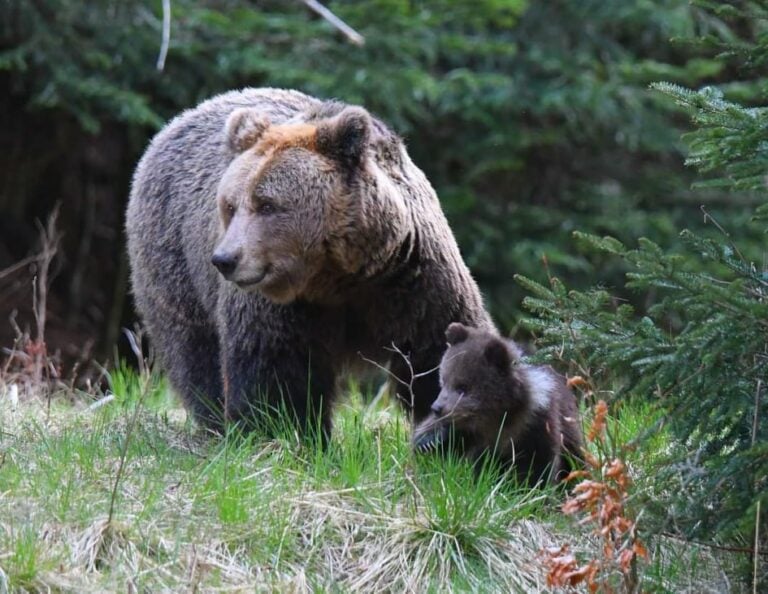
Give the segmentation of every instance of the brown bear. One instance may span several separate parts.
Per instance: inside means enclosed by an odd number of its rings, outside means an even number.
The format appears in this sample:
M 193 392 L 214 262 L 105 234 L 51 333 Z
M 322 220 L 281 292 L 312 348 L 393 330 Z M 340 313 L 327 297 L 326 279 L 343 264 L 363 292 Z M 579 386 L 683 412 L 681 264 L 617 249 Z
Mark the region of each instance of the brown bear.
M 135 171 L 127 213 L 127 232 L 134 299 L 172 384 L 196 419 L 218 431 L 227 419 L 249 425 L 270 417 L 272 408 L 287 408 L 303 426 L 321 427 L 327 437 L 339 375 L 368 359 L 387 365 L 393 345 L 408 355 L 410 366 L 398 356 L 390 362 L 392 375 L 405 379 L 437 367 L 444 348 L 443 328 L 452 320 L 492 330 L 479 290 L 463 261 L 433 188 L 409 157 L 401 139 L 363 108 L 313 98 L 293 90 L 249 89 L 220 95 L 177 117 L 154 138 Z M 416 423 L 426 417 L 439 389 L 437 374 L 423 374 L 414 381 L 412 392 L 398 394 Z
M 499 463 L 503 470 L 513 468 L 518 480 L 532 484 L 551 481 L 557 482 L 566 476 L 573 462 L 579 459 L 582 445 L 581 428 L 576 400 L 563 377 L 548 367 L 524 364 L 522 351 L 513 341 L 503 339 L 493 332 L 471 328 L 455 322 L 445 331 L 449 346 L 442 359 L 440 367 L 441 392 L 431 408 L 431 414 L 415 428 L 413 442 L 417 452 L 452 451 L 476 463 L 491 458 Z

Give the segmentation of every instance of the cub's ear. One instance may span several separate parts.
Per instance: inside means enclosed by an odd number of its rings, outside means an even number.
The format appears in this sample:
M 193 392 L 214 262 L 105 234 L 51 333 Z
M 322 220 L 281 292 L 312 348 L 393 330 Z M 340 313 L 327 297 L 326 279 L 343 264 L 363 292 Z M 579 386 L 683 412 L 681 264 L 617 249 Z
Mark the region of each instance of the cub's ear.
M 240 153 L 254 146 L 259 140 L 270 125 L 268 118 L 255 108 L 238 108 L 233 111 L 227 119 L 225 126 L 225 135 L 228 146 L 233 152 Z
M 359 165 L 370 142 L 372 124 L 370 115 L 364 108 L 352 106 L 346 108 L 335 117 L 319 124 L 317 128 L 316 146 L 319 152 L 335 160 L 348 170 L 353 170 Z
M 468 339 L 469 331 L 468 327 L 458 323 L 451 323 L 448 327 L 445 334 L 448 344 L 452 346 L 460 343 Z
M 483 353 L 486 360 L 500 371 L 505 373 L 509 370 L 511 363 L 511 358 L 509 350 L 507 346 L 502 340 L 496 338 L 492 338 L 485 347 Z

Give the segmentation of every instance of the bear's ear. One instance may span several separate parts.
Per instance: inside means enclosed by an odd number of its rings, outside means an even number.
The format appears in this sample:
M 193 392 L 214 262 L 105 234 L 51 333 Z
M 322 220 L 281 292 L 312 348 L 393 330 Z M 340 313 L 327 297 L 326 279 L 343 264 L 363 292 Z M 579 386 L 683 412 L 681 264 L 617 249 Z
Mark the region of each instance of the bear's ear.
M 505 373 L 509 370 L 511 363 L 510 353 L 507 346 L 502 340 L 493 337 L 484 348 L 483 354 L 486 360 L 500 371 Z
M 333 118 L 318 124 L 316 142 L 317 149 L 320 153 L 332 158 L 348 170 L 353 170 L 359 165 L 370 142 L 372 124 L 370 116 L 366 110 L 360 107 L 350 106 Z
M 466 340 L 469 334 L 469 328 L 459 323 L 451 323 L 448 327 L 445 334 L 448 344 L 451 346 L 458 344 Z
M 268 118 L 261 112 L 254 108 L 238 108 L 233 111 L 227 119 L 225 126 L 225 135 L 228 146 L 233 152 L 240 153 L 254 146 L 259 140 L 270 125 Z

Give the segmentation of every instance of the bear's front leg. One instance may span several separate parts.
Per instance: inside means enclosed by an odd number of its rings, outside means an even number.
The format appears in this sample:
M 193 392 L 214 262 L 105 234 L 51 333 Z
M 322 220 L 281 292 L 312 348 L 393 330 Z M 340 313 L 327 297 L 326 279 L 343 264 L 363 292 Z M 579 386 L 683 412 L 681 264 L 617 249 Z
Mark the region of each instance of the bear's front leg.
M 229 311 L 230 315 L 219 317 L 225 326 L 221 336 L 222 375 L 224 390 L 224 407 L 227 421 L 238 424 L 249 430 L 259 429 L 269 435 L 274 434 L 284 420 L 296 425 L 300 432 L 311 437 L 317 437 L 323 442 L 330 438 L 335 381 L 334 372 L 321 351 L 312 349 L 306 336 L 302 336 L 294 324 L 295 320 L 285 323 L 277 307 L 270 309 L 268 317 L 243 315 L 243 311 Z

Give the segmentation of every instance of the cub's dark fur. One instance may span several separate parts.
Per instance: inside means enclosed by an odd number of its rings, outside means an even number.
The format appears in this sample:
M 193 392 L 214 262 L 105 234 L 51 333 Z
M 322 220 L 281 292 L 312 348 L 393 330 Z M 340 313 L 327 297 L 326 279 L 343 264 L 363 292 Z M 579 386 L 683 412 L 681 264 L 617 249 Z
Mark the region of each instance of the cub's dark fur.
M 492 455 L 505 468 L 514 467 L 519 478 L 533 483 L 562 480 L 570 469 L 570 460 L 580 457 L 582 439 L 576 399 L 563 378 L 549 367 L 527 365 L 522 360 L 522 353 L 514 342 L 502 339 L 493 333 L 454 323 L 448 327 L 446 334 L 449 346 L 442 359 L 440 367 L 441 392 L 432 406 L 431 414 L 419 424 L 414 433 L 414 446 L 417 451 L 424 452 L 450 446 L 470 460 L 476 461 Z

